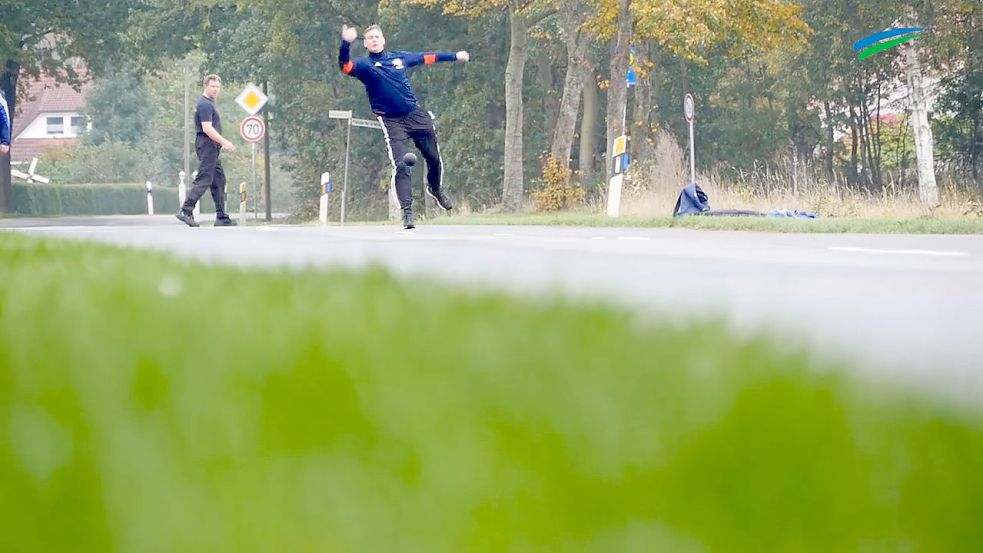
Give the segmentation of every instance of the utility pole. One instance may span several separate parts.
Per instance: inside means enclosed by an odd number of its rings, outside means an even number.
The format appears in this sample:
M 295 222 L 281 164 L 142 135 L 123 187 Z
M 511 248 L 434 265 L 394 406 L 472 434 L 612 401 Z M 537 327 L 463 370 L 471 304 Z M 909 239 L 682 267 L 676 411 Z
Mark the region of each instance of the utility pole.
M 264 162 L 265 180 L 266 212 L 265 220 L 268 222 L 272 220 L 271 193 L 271 171 L 270 148 L 270 121 L 269 102 L 264 107 L 264 120 L 266 127 L 266 131 L 264 135 Z M 264 80 L 262 89 L 265 96 L 269 96 L 268 89 L 268 80 Z
M 186 56 L 183 61 L 184 91 L 184 111 L 183 113 L 184 133 L 183 165 L 184 175 L 191 175 L 190 164 L 190 92 L 190 63 Z

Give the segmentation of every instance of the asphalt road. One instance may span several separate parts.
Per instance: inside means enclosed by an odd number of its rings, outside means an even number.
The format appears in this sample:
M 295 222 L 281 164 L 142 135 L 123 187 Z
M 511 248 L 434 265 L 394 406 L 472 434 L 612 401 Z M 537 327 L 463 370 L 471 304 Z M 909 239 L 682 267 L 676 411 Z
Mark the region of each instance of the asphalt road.
M 0 227 L 36 235 L 66 237 L 172 252 L 191 259 L 250 266 L 279 267 L 385 265 L 398 274 L 409 276 L 428 275 L 472 288 L 504 289 L 532 297 L 555 294 L 614 302 L 650 317 L 665 317 L 682 322 L 706 315 L 721 315 L 738 334 L 768 333 L 778 343 L 863 369 L 864 377 L 895 380 L 972 400 L 983 399 L 983 236 L 889 235 L 804 235 L 700 231 L 679 229 L 518 227 L 508 226 L 426 226 L 407 232 L 396 226 L 249 226 L 234 228 L 186 228 L 170 216 L 0 220 Z M 693 342 L 679 347 L 714 347 L 693 335 Z

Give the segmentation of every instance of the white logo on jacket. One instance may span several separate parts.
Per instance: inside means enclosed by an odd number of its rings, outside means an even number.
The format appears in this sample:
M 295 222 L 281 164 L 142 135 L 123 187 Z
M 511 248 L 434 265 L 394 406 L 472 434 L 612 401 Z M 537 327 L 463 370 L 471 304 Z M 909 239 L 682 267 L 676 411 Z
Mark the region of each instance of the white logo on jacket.
M 399 69 L 403 69 L 404 67 L 403 60 L 399 58 L 394 58 L 393 63 L 394 68 Z

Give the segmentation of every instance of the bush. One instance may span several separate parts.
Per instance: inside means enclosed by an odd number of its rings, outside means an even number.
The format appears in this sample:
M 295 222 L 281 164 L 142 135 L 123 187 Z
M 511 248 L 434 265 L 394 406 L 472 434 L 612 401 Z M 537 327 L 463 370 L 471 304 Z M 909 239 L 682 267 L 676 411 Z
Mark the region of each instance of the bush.
M 43 173 L 55 183 L 120 183 L 144 181 L 146 160 L 141 151 L 128 144 L 118 141 L 108 141 L 97 145 L 83 144 L 45 153 L 40 160 L 41 164 L 45 169 Z
M 568 168 L 564 167 L 552 156 L 546 158 L 543 168 L 542 177 L 543 186 L 530 192 L 538 211 L 544 211 L 551 212 L 578 206 L 583 203 L 585 196 L 585 191 L 579 186 L 570 182 L 572 171 Z

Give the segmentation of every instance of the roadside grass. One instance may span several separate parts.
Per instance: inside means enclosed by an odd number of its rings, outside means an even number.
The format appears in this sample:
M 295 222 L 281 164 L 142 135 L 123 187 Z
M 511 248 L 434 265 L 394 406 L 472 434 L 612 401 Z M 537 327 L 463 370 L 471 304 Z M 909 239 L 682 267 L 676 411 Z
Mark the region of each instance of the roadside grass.
M 803 219 L 718 216 L 694 216 L 686 217 L 627 215 L 616 218 L 597 213 L 583 212 L 561 212 L 550 214 L 478 214 L 443 216 L 426 219 L 426 224 L 461 225 L 537 225 L 603 227 L 682 228 L 709 230 L 727 230 L 790 233 L 860 233 L 883 234 L 983 234 L 983 218 L 951 218 L 919 217 L 888 219 L 835 218 Z
M 977 551 L 983 549 L 983 411 L 847 378 L 848 370 L 777 349 L 764 338 L 739 341 L 710 320 L 683 327 L 644 323 L 628 312 L 555 298 L 534 301 L 397 280 L 383 271 L 245 270 L 190 263 L 164 255 L 0 233 L 0 551 L 441 551 L 566 550 L 589 551 Z

